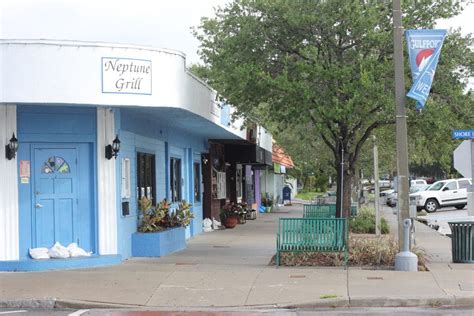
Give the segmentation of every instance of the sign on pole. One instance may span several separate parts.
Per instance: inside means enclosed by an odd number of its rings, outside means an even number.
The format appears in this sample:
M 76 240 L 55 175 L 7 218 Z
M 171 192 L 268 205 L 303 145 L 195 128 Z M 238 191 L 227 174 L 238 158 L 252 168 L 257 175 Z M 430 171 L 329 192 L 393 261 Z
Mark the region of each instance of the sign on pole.
M 474 138 L 474 130 L 453 130 L 452 133 L 452 138 L 457 139 L 467 139 Z
M 457 171 L 463 176 L 467 178 L 473 178 L 472 171 L 472 166 L 474 161 L 474 157 L 472 156 L 471 143 L 473 140 L 465 140 L 454 150 L 454 166 Z
M 438 62 L 444 39 L 446 35 L 446 30 L 408 30 L 405 32 L 407 41 L 409 58 L 413 81 L 413 85 L 407 95 L 409 97 L 417 101 L 416 104 L 416 109 L 421 110 L 424 106 L 428 97 Z

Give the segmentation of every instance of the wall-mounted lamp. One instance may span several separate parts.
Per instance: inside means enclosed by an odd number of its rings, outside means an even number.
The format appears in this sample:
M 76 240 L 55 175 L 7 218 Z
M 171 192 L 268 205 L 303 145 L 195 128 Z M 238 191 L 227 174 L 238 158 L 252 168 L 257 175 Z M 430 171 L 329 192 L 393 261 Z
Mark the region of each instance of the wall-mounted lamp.
M 9 141 L 9 142 L 5 147 L 5 149 L 6 159 L 10 160 L 16 157 L 16 153 L 18 149 L 18 139 L 16 138 L 14 132 L 12 136 L 12 137 Z
M 113 143 L 106 146 L 105 155 L 106 158 L 110 160 L 113 156 L 116 159 L 120 150 L 120 141 L 117 134 L 116 137 L 113 141 Z

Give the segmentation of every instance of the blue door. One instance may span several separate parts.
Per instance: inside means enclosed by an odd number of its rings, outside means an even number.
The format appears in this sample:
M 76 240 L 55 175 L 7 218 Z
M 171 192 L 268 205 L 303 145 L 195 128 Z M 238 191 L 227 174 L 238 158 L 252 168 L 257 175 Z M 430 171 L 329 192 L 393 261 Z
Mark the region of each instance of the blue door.
M 79 217 L 77 213 L 78 198 L 77 194 L 78 190 L 78 172 L 77 168 L 78 154 L 78 148 L 75 146 L 66 146 L 59 148 L 53 148 L 46 146 L 33 146 L 33 174 L 34 178 L 33 193 L 33 245 L 36 247 L 50 247 L 57 241 L 66 246 L 72 242 L 77 242 L 78 236 Z

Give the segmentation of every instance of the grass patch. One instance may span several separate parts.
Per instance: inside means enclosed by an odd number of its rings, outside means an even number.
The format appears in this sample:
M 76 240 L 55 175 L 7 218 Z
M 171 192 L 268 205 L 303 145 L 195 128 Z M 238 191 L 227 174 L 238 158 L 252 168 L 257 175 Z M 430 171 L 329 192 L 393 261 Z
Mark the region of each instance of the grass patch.
M 309 201 L 313 200 L 316 196 L 324 196 L 325 194 L 325 192 L 308 191 L 306 192 L 302 191 L 304 192 L 299 192 L 296 196 L 296 198 Z
M 354 218 L 350 219 L 349 224 L 350 232 L 358 234 L 375 234 L 375 210 L 372 208 L 367 206 L 363 206 L 359 211 L 358 215 Z M 381 218 L 380 224 L 381 228 L 381 234 L 389 234 L 389 226 L 385 218 Z
M 334 294 L 328 294 L 324 295 L 322 295 L 321 294 L 320 299 L 326 299 L 337 298 L 338 296 Z

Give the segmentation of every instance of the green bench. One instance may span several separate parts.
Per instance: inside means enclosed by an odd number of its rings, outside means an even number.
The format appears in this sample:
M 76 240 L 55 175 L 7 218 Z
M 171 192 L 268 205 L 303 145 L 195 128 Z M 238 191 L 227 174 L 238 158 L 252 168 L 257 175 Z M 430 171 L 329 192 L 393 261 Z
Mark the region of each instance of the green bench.
M 347 268 L 348 254 L 348 223 L 346 218 L 280 218 L 276 243 L 277 252 L 276 257 L 276 265 L 280 266 L 280 253 L 285 252 L 344 252 L 344 263 Z
M 323 205 L 307 204 L 303 206 L 303 218 L 335 218 L 336 216 L 336 209 L 335 205 Z
M 303 217 L 316 218 L 322 218 L 320 217 L 329 218 L 335 218 L 336 214 L 336 204 L 305 204 L 303 207 Z M 358 207 L 356 203 L 351 204 L 350 216 L 353 217 L 357 216 L 358 212 Z

